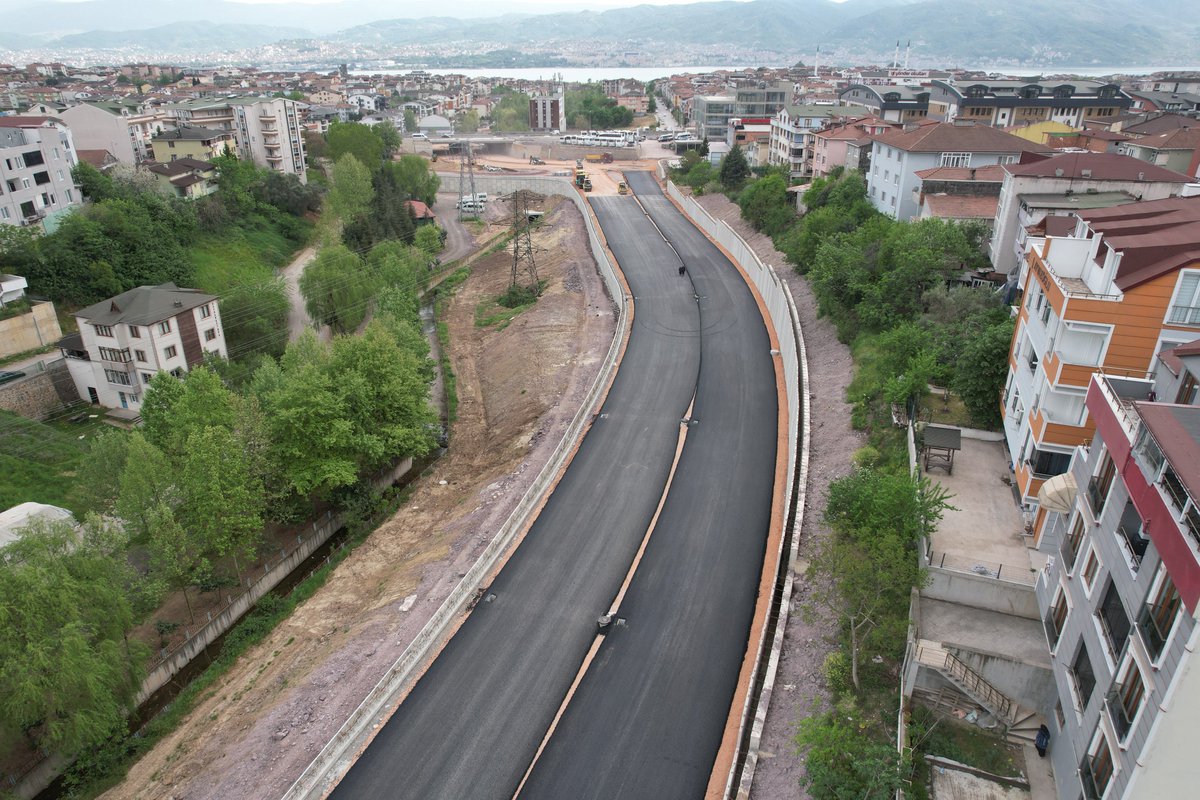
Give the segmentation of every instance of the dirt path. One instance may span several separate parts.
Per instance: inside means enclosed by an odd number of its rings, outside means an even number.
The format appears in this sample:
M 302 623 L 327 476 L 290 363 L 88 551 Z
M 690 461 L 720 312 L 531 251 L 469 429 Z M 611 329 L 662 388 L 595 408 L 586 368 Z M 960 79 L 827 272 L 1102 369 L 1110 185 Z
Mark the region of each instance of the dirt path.
M 311 245 L 300 252 L 289 265 L 281 269 L 279 274 L 284 278 L 290 305 L 288 316 L 289 341 L 294 341 L 307 329 L 314 329 L 318 327 L 308 314 L 298 285 L 300 277 L 308 265 L 316 257 L 317 245 Z M 333 332 L 328 326 L 321 326 L 318 330 L 318 337 L 323 341 L 329 341 Z
M 476 238 L 469 228 L 459 220 L 456 206 L 459 196 L 457 189 L 457 179 L 448 179 L 443 176 L 443 184 L 453 183 L 455 188 L 453 192 L 442 192 L 436 195 L 434 209 L 438 223 L 446 230 L 447 234 L 444 248 L 439 257 L 443 265 L 464 258 L 474 252 L 476 245 Z
M 818 317 L 815 300 L 807 280 L 797 274 L 774 247 L 772 242 L 740 218 L 739 208 L 722 195 L 707 195 L 697 199 L 705 209 L 734 228 L 764 262 L 773 265 L 791 289 L 800 316 L 808 358 L 811 406 L 811 426 L 808 498 L 801 529 L 800 573 L 829 529 L 822 522 L 830 482 L 850 472 L 853 453 L 866 442 L 863 436 L 850 427 L 851 405 L 845 401 L 847 387 L 853 375 L 853 364 L 848 348 L 837 340 L 836 330 L 828 320 Z M 822 668 L 827 655 L 836 649 L 836 627 L 823 620 L 805 620 L 804 608 L 809 596 L 809 588 L 802 579 L 796 581 L 773 698 L 766 720 L 759 759 L 750 795 L 753 800 L 772 800 L 805 796 L 797 784 L 804 768 L 794 743 L 798 720 L 811 714 L 814 708 L 827 708 L 828 692 Z
M 281 796 L 411 641 L 481 551 L 547 461 L 595 377 L 614 331 L 613 309 L 589 253 L 584 222 L 572 204 L 553 199 L 534 243 L 548 255 L 538 266 L 549 283 L 541 301 L 513 319 L 484 328 L 476 325 L 476 309 L 500 293 L 508 281 L 508 255 L 501 251 L 480 261 L 448 306 L 452 359 L 458 382 L 459 406 L 449 451 L 416 484 L 406 504 L 338 567 L 323 587 L 218 681 L 174 732 L 153 748 L 105 798 L 232 798 Z

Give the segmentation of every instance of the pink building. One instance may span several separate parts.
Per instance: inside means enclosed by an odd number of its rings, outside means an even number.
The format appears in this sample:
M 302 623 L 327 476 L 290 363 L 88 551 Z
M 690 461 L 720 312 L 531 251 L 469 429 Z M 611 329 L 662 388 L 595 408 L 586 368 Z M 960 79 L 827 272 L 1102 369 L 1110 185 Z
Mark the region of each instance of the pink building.
M 812 174 L 814 178 L 826 176 L 835 168 L 841 166 L 866 172 L 870 149 L 870 136 L 880 134 L 899 126 L 874 116 L 867 116 L 826 125 L 812 134 Z

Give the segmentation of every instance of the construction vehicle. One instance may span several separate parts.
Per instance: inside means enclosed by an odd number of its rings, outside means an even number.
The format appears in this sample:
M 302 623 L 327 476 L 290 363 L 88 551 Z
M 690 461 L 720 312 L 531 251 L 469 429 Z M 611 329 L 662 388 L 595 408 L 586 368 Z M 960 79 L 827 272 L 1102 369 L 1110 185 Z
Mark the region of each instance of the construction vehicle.
M 613 163 L 613 157 L 611 153 L 597 153 L 595 154 L 587 154 L 584 158 L 590 163 Z
M 541 158 L 534 156 L 529 156 L 529 163 L 532 165 L 543 165 L 546 163 Z
M 585 176 L 584 181 L 583 187 L 582 187 L 585 192 L 589 192 L 592 191 L 592 184 L 589 178 Z
M 629 193 L 628 185 L 623 181 L 619 181 L 617 185 L 617 191 L 619 195 L 625 195 Z
M 583 188 L 585 182 L 588 182 L 587 174 L 581 167 L 575 170 L 575 176 L 574 183 L 579 188 Z

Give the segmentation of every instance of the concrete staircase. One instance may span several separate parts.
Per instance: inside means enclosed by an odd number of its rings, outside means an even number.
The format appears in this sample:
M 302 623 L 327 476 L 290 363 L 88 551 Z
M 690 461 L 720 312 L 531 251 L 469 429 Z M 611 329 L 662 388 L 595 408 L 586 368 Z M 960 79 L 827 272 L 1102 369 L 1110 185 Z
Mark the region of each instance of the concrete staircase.
M 973 700 L 989 712 L 1005 726 L 1007 739 L 1014 743 L 1024 745 L 1032 744 L 1044 719 L 1038 714 L 1022 707 L 990 683 L 981 675 L 949 651 L 940 643 L 920 638 L 917 643 L 915 654 L 918 663 L 934 670 L 967 697 Z

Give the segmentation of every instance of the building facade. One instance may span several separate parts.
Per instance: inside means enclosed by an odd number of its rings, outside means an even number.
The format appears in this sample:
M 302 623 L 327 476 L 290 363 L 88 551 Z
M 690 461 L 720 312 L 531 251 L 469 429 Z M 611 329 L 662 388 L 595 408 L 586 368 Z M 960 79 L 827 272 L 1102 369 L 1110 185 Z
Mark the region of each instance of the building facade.
M 169 115 L 158 106 L 142 102 L 127 100 L 111 100 L 70 106 L 60 113 L 60 117 L 70 127 L 77 147 L 88 150 L 107 150 L 122 163 L 137 164 L 152 157 L 151 142 L 154 136 L 176 125 Z
M 842 103 L 865 107 L 875 116 L 887 122 L 906 124 L 922 122 L 929 116 L 930 91 L 926 88 L 918 86 L 890 85 L 872 85 L 861 83 L 852 83 L 838 94 Z
M 552 93 L 531 97 L 529 101 L 529 124 L 531 130 L 561 130 L 566 127 L 565 114 L 565 98 L 563 86 L 559 85 Z
M 151 160 L 162 163 L 173 161 L 182 158 L 189 158 L 202 161 L 208 161 L 223 154 L 227 147 L 236 151 L 237 145 L 231 132 L 184 125 L 176 129 L 166 130 L 154 136 L 151 141 Z
M 300 104 L 290 99 L 269 97 L 247 96 L 191 101 L 168 107 L 178 126 L 202 127 L 232 135 L 239 158 L 252 161 L 259 166 L 276 171 L 296 175 L 302 183 L 307 183 L 306 158 L 301 131 Z
M 59 120 L 49 117 L 0 116 L 0 224 L 21 226 L 36 225 L 53 228 L 58 217 L 82 201 L 82 196 L 72 179 L 71 170 L 78 162 L 71 131 Z
M 788 167 L 790 178 L 799 179 L 812 175 L 814 158 L 813 147 L 815 133 L 835 118 L 860 117 L 869 114 L 865 108 L 856 106 L 852 107 L 824 105 L 788 105 L 770 118 L 769 165 Z
M 1086 411 L 1085 399 L 1093 373 L 1144 379 L 1159 352 L 1200 339 L 1200 197 L 1181 197 L 1078 212 L 1070 236 L 1048 236 L 1041 249 L 1028 252 L 1029 267 L 1009 356 L 1009 372 L 1002 400 L 1003 427 L 1019 500 L 1030 513 L 1035 540 L 1046 530 L 1048 510 L 1041 507 L 1041 490 L 1049 479 L 1067 472 L 1076 448 L 1091 440 L 1095 428 Z
M 1087 389 L 1086 407 L 1096 429 L 1090 443 L 1075 448 L 1070 472 L 1056 479 L 1061 485 L 1052 534 L 1043 537 L 1040 548 L 1052 555 L 1035 589 L 1050 649 L 1058 699 L 1046 715 L 1051 729 L 1051 755 L 1059 797 L 1147 799 L 1192 796 L 1196 788 L 1190 743 L 1200 708 L 1199 628 L 1196 618 L 1200 587 L 1200 441 L 1200 348 L 1193 343 L 1162 353 L 1152 380 L 1093 374 Z
M 135 411 L 140 409 L 146 387 L 157 372 L 164 371 L 179 375 L 203 362 L 207 355 L 227 357 L 227 350 L 216 296 L 166 283 L 156 286 L 139 287 L 75 312 L 79 330 L 58 342 L 80 398 L 92 404 Z
M 934 80 L 930 82 L 929 117 L 941 120 L 967 119 L 981 125 L 1001 127 L 1046 121 L 1058 122 L 1079 129 L 1089 120 L 1103 120 L 1118 117 L 1130 108 L 1132 101 L 1117 84 L 1086 80 L 1040 82 L 1000 80 L 966 80 L 959 82 L 944 80 Z

